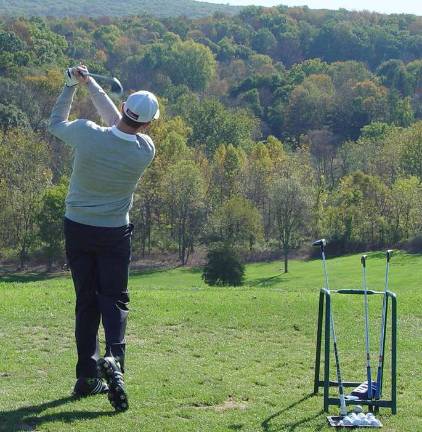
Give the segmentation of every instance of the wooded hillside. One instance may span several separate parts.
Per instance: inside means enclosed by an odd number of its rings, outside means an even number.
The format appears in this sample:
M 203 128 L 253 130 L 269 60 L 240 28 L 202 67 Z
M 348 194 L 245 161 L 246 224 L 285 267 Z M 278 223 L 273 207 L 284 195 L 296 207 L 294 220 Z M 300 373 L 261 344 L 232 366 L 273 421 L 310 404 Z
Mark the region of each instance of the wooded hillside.
M 63 0 L 15 0 L 11 2 L 6 0 L 0 0 L 0 10 L 2 15 L 16 16 L 73 17 L 99 17 L 103 16 L 118 17 L 132 15 L 136 15 L 149 14 L 156 17 L 170 17 L 185 16 L 191 18 L 196 18 L 210 16 L 217 12 L 225 13 L 229 15 L 234 14 L 240 11 L 241 7 L 230 6 L 227 4 L 216 4 L 191 0 L 126 0 L 124 3 L 111 0 L 74 0 L 70 2 Z
M 236 16 L 216 15 L 199 19 L 147 17 L 81 19 L 4 18 L 0 25 L 0 126 L 2 130 L 0 149 L 0 192 L 8 205 L 0 210 L 0 236 L 4 257 L 19 253 L 23 263 L 29 254 L 43 253 L 52 258 L 60 252 L 60 216 L 71 164 L 69 150 L 45 132 L 50 109 L 61 88 L 64 67 L 84 61 L 92 71 L 118 76 L 127 91 L 144 88 L 159 95 L 164 115 L 151 131 L 157 146 L 157 158 L 140 185 L 132 216 L 137 226 L 135 244 L 137 255 L 175 251 L 184 264 L 199 245 L 211 246 L 225 241 L 252 255 L 282 250 L 285 254 L 311 237 L 329 236 L 340 249 L 376 247 L 414 241 L 422 227 L 422 18 L 410 15 L 387 15 L 341 11 L 313 11 L 307 8 L 277 8 L 246 7 Z M 86 92 L 80 88 L 72 116 L 97 119 Z M 45 227 L 58 226 L 53 236 Z

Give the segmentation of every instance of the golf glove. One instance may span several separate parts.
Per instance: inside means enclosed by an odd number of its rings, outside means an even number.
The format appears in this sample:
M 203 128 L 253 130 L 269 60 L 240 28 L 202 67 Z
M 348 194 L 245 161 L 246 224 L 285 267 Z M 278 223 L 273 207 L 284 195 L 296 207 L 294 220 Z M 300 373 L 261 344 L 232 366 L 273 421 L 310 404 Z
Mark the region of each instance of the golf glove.
M 74 68 L 67 68 L 65 71 L 65 85 L 68 87 L 72 87 L 78 84 L 78 81 L 74 75 L 73 76 L 72 69 Z

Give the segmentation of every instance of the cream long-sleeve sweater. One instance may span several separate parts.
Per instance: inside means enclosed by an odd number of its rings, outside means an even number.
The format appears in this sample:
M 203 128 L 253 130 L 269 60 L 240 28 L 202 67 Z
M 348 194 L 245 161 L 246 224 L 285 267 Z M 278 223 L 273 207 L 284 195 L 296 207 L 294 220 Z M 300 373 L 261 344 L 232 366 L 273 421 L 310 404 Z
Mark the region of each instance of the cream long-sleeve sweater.
M 74 149 L 73 169 L 68 194 L 66 200 L 66 211 L 65 216 L 72 221 L 93 226 L 110 227 L 119 227 L 129 223 L 129 212 L 132 206 L 133 198 L 133 193 L 140 178 L 154 157 L 155 149 L 152 139 L 147 135 L 141 134 L 133 135 L 127 134 L 117 129 L 115 125 L 120 120 L 120 114 L 112 101 L 95 81 L 91 79 L 88 85 L 91 98 L 98 112 L 108 127 L 102 127 L 91 121 L 84 119 L 68 121 L 71 106 L 77 86 L 64 88 L 54 107 L 50 118 L 49 131 Z

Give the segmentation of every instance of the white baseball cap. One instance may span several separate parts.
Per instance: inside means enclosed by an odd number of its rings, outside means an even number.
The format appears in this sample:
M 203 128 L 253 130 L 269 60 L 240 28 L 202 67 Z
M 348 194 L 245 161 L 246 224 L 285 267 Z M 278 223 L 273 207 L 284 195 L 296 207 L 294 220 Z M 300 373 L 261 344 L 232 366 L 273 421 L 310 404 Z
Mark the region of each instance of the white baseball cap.
M 147 123 L 153 120 L 158 119 L 160 114 L 158 101 L 156 97 L 153 93 L 146 91 L 138 91 L 130 95 L 124 104 L 123 109 L 124 113 L 132 120 L 136 122 L 143 123 Z

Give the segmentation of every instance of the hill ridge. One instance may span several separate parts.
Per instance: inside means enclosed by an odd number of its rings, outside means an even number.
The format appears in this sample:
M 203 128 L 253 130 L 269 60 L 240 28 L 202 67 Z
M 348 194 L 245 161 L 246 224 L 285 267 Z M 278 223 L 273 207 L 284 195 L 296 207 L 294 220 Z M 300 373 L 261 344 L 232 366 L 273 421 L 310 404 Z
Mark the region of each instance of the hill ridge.
M 241 10 L 242 6 L 231 6 L 227 4 L 218 4 L 188 0 L 126 0 L 123 8 L 121 3 L 110 0 L 92 0 L 88 3 L 84 0 L 74 0 L 70 2 L 62 0 L 16 0 L 11 3 L 6 0 L 0 0 L 0 15 L 7 16 L 48 16 L 61 18 L 66 17 L 100 17 L 104 16 L 117 17 L 148 14 L 159 18 L 183 16 L 191 18 L 198 18 L 212 15 L 217 12 L 233 15 Z

